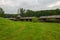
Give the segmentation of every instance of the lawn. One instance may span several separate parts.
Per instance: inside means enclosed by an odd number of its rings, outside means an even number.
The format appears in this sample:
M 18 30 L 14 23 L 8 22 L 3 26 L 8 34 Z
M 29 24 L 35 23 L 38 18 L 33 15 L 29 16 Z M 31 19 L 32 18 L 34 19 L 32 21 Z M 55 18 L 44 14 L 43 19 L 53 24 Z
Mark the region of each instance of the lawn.
M 1 18 L 0 19 L 0 40 L 60 40 L 60 23 L 53 23 L 39 22 L 34 22 L 36 23 L 32 22 L 27 22 L 13 21 L 7 19 Z

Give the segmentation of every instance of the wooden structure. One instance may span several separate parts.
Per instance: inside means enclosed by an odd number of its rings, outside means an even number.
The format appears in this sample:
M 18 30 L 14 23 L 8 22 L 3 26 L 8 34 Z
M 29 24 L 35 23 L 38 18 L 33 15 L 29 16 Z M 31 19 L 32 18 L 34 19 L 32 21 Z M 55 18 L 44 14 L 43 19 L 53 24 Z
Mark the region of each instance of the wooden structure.
M 8 19 L 18 21 L 32 21 L 32 18 L 34 17 L 17 17 L 15 18 L 5 18 Z
M 55 21 L 56 22 L 60 22 L 60 15 L 54 15 L 50 16 L 43 16 L 39 17 L 39 20 L 42 21 L 50 22 Z M 16 18 L 6 18 L 8 19 L 18 21 L 32 21 L 32 18 L 34 17 L 22 17 L 18 15 Z
M 42 16 L 40 17 L 40 21 L 51 21 L 60 22 L 60 15 L 53 15 L 51 16 Z

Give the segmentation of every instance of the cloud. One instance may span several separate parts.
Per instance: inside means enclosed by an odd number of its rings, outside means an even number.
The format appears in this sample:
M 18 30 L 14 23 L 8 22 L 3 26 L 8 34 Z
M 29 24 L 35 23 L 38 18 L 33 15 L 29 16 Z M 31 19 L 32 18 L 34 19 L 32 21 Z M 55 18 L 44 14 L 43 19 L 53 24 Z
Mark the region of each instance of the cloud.
M 57 2 L 50 5 L 47 6 L 50 7 L 60 6 L 60 1 Z
M 13 3 L 10 1 L 4 0 L 0 0 L 0 5 L 11 5 Z
M 30 8 L 33 6 L 38 4 L 37 0 L 0 0 L 0 6 L 4 8 L 5 11 L 10 13 L 10 12 L 14 12 L 15 10 L 15 13 L 17 9 L 18 11 L 18 8 L 27 8 L 28 6 L 28 9 L 30 5 Z M 8 10 L 9 10 L 10 11 L 8 11 Z
M 15 6 L 24 5 L 22 6 L 28 5 L 26 6 L 31 5 L 36 5 L 38 3 L 37 0 L 23 0 L 25 1 L 21 0 L 0 0 L 0 5 L 6 5 L 11 6 Z
M 2 7 L 5 11 L 7 13 L 16 13 L 19 8 L 29 9 L 34 10 L 41 10 L 44 9 L 42 10 L 48 9 L 54 7 L 55 9 L 57 5 L 58 8 L 60 4 L 60 0 L 0 0 L 0 7 Z

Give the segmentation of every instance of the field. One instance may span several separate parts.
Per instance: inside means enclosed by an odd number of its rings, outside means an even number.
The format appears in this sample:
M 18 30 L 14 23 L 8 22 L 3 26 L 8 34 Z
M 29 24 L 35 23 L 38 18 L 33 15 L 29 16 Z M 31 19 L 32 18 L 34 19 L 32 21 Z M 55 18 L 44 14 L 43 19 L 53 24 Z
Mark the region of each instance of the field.
M 15 21 L 17 22 L 9 20 L 8 19 L 0 18 L 0 40 L 60 40 L 60 23 L 53 23 L 39 22 L 34 22 L 36 23 L 32 22 L 21 22 Z

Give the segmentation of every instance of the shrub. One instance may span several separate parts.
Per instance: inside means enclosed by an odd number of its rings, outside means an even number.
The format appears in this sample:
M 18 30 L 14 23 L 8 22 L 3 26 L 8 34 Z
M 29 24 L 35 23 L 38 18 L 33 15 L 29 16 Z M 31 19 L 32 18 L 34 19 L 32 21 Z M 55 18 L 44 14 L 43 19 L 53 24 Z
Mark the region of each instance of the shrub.
M 32 20 L 32 22 L 38 22 L 39 21 L 38 17 L 33 17 Z

